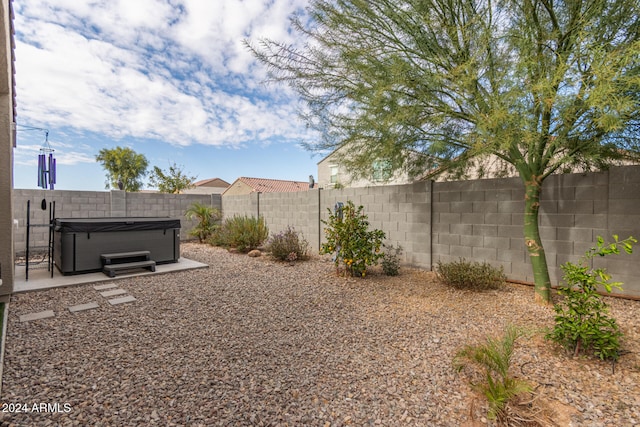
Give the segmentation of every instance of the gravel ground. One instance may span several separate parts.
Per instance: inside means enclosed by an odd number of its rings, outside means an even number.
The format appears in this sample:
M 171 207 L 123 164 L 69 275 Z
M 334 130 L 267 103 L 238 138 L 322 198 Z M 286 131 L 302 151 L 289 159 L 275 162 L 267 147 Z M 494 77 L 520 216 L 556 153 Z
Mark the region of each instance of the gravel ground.
M 509 322 L 537 331 L 552 324 L 553 309 L 534 305 L 532 288 L 510 284 L 506 290 L 477 293 L 451 290 L 437 283 L 432 273 L 404 268 L 395 279 L 374 271 L 365 280 L 336 277 L 332 264 L 319 258 L 290 266 L 265 257 L 253 258 L 190 242 L 182 245 L 182 256 L 209 264 L 207 269 L 119 280 L 114 283 L 138 299 L 134 303 L 112 306 L 90 285 L 15 295 L 11 301 L 3 378 L 1 425 L 158 426 L 190 425 L 387 426 L 473 426 L 486 424 L 486 404 L 467 385 L 466 377 L 452 370 L 452 357 L 462 345 L 502 331 Z M 513 373 L 532 382 L 554 411 L 557 425 L 586 426 L 631 426 L 640 424 L 640 302 L 608 298 L 624 334 L 624 354 L 613 373 L 609 363 L 572 358 L 537 335 L 518 342 Z M 55 318 L 19 323 L 19 315 L 51 309 L 57 312 Z M 70 314 L 67 306 L 96 301 L 99 309 Z M 26 405 L 30 413 L 8 413 L 9 404 Z

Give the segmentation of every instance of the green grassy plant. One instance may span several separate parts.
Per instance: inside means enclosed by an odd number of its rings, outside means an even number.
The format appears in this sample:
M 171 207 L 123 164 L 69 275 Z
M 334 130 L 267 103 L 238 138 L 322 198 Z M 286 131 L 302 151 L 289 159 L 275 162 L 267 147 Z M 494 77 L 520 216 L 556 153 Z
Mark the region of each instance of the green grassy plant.
M 482 380 L 471 383 L 472 387 L 487 398 L 489 405 L 488 418 L 509 426 L 509 413 L 506 406 L 521 393 L 531 393 L 532 388 L 529 384 L 510 375 L 509 371 L 516 341 L 524 333 L 514 326 L 508 326 L 503 337 L 499 338 L 488 337 L 485 342 L 477 345 L 467 345 L 458 351 L 454 359 L 454 366 L 458 372 L 467 366 L 472 364 Z

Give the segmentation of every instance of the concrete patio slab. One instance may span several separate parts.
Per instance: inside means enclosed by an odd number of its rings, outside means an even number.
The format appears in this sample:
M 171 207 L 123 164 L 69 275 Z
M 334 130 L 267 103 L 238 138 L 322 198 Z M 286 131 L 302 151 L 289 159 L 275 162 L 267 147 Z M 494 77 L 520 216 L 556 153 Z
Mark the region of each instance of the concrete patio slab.
M 93 289 L 99 291 L 101 291 L 116 288 L 119 286 L 113 283 L 107 283 L 109 284 L 99 285 L 93 286 Z
M 46 268 L 29 270 L 29 280 L 25 281 L 25 270 L 24 266 L 16 266 L 15 271 L 14 293 L 26 292 L 40 290 L 91 283 L 102 283 L 107 282 L 111 283 L 118 280 L 132 277 L 141 276 L 163 274 L 187 270 L 203 268 L 208 268 L 208 265 L 185 258 L 181 258 L 177 263 L 170 263 L 157 265 L 155 272 L 144 270 L 135 273 L 118 275 L 116 278 L 111 278 L 101 272 L 64 276 L 54 267 L 53 277 L 51 277 L 51 272 L 46 270 Z
M 109 299 L 108 302 L 112 305 L 116 305 L 131 302 L 136 301 L 136 298 L 130 295 L 127 296 L 119 298 Z
M 47 310 L 45 311 L 39 312 L 26 314 L 19 317 L 20 322 L 24 322 L 43 319 L 47 318 L 54 317 L 54 312 L 51 310 Z
M 69 311 L 73 313 L 76 312 L 84 311 L 97 308 L 100 306 L 95 302 L 91 302 L 89 303 L 88 303 L 77 305 L 70 307 L 69 306 Z
M 116 289 L 112 290 L 106 291 L 99 293 L 104 297 L 108 297 L 120 295 L 128 293 L 127 292 L 127 291 L 123 289 Z

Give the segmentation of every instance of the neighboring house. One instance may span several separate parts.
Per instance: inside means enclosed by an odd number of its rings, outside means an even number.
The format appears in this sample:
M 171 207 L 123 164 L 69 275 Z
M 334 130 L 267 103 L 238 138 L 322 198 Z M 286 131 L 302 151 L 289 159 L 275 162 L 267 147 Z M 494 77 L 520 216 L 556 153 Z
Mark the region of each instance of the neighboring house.
M 412 180 L 406 173 L 399 172 L 392 175 L 383 161 L 374 162 L 371 166 L 371 171 L 369 179 L 354 179 L 348 171 L 340 162 L 340 158 L 343 154 L 344 147 L 340 147 L 318 162 L 318 184 L 319 188 L 352 187 L 363 187 L 381 185 L 399 185 L 428 179 L 431 174 L 437 171 L 437 169 L 428 170 Z M 462 174 L 444 173 L 435 177 L 433 181 L 462 180 L 472 180 L 486 178 L 501 178 L 518 176 L 516 168 L 493 154 L 483 158 L 478 158 L 471 160 Z M 586 172 L 577 166 L 569 170 L 559 170 L 555 173 L 578 173 Z M 632 165 L 638 163 L 628 160 L 615 161 L 615 166 Z
M 195 182 L 193 188 L 187 189 L 182 191 L 183 194 L 221 194 L 231 185 L 227 182 L 219 178 L 212 178 L 210 179 L 206 179 Z
M 292 192 L 305 191 L 309 190 L 310 185 L 309 182 L 292 181 L 271 179 L 240 177 L 229 186 L 222 194 L 225 195 L 243 195 L 257 192 L 261 193 L 280 192 Z
M 371 167 L 370 179 L 354 179 L 345 167 L 341 164 L 340 160 L 342 147 L 329 154 L 318 162 L 318 187 L 322 188 L 349 187 L 362 187 L 378 185 L 393 185 L 404 184 L 412 182 L 406 173 L 401 173 L 391 174 L 387 167 L 386 162 L 382 161 L 374 162 Z

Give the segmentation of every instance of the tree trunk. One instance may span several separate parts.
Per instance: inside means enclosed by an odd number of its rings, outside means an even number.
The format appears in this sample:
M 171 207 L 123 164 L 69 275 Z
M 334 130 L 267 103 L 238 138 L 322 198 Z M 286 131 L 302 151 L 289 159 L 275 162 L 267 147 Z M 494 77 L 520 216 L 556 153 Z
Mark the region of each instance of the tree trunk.
M 535 288 L 535 302 L 546 305 L 551 303 L 551 296 L 550 292 L 551 286 L 546 258 L 545 252 L 540 238 L 538 221 L 539 203 L 542 183 L 538 177 L 533 176 L 531 179 L 525 180 L 525 197 L 524 230 L 525 244 L 529 253 L 534 276 Z

